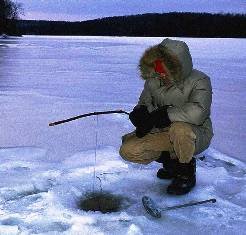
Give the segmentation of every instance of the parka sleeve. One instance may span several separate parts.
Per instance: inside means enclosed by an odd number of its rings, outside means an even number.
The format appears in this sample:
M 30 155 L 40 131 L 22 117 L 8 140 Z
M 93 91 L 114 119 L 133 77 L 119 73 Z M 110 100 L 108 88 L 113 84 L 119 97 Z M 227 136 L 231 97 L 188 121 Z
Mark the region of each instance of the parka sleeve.
M 212 89 L 209 77 L 206 77 L 199 79 L 194 85 L 188 100 L 182 107 L 173 106 L 168 108 L 168 115 L 171 121 L 172 122 L 179 121 L 197 125 L 202 125 L 205 120 L 209 117 L 210 113 L 210 109 L 212 101 Z
M 144 85 L 144 89 L 143 89 L 139 98 L 138 105 L 136 106 L 140 105 L 144 105 L 147 106 L 148 111 L 151 112 L 155 109 L 153 103 L 152 96 L 151 94 L 148 80 L 146 80 Z

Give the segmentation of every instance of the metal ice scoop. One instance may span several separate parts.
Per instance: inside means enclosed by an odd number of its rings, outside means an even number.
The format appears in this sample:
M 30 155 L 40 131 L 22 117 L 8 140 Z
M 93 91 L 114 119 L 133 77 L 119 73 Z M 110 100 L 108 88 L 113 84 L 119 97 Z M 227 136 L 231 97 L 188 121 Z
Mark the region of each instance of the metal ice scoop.
M 184 204 L 168 207 L 163 208 L 159 208 L 155 202 L 149 197 L 148 196 L 144 196 L 143 198 L 142 196 L 142 202 L 144 207 L 147 212 L 148 213 L 152 216 L 156 218 L 161 218 L 161 213 L 162 211 L 166 211 L 180 208 L 187 207 L 191 206 L 205 203 L 210 202 L 215 203 L 216 201 L 216 199 L 210 199 L 202 201 L 192 202 Z

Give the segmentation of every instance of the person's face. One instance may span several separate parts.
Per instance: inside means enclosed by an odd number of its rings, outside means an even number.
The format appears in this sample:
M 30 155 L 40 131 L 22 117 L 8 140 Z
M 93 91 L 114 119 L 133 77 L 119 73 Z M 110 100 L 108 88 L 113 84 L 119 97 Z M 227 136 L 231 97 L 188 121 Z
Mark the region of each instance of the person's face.
M 163 79 L 165 80 L 169 78 L 170 76 L 170 72 L 163 61 L 161 60 L 156 60 L 154 63 L 154 68 L 155 72 L 159 75 L 158 78 L 159 79 Z

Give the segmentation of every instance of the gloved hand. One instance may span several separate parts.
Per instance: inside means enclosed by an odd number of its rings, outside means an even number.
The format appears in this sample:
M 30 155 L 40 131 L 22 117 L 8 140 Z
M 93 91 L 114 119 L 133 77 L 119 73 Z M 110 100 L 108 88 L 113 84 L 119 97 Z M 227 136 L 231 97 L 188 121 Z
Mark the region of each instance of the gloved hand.
M 144 105 L 139 105 L 134 108 L 132 112 L 130 112 L 129 117 L 129 118 L 134 126 L 136 127 L 141 126 L 143 126 L 147 119 L 148 120 L 150 117 L 150 113 L 148 111 L 146 106 Z
M 142 105 L 138 106 L 137 105 L 129 115 L 129 118 L 134 126 L 136 127 L 136 135 L 138 138 L 142 138 L 144 136 L 153 128 L 153 124 L 152 122 L 150 113 L 148 111 L 146 106 Z
M 153 127 L 154 126 L 146 126 L 142 127 L 136 127 L 136 136 L 139 138 L 141 138 L 148 134 Z
M 160 128 L 168 127 L 171 123 L 171 122 L 169 118 L 167 110 L 168 106 L 163 106 L 151 112 L 150 114 L 152 122 L 155 127 Z

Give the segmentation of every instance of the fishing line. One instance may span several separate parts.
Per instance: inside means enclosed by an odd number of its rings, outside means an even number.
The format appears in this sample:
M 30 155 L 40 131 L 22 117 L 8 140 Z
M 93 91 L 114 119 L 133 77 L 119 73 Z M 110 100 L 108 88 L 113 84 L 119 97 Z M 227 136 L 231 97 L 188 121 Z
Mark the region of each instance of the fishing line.
M 95 188 L 96 174 L 96 170 L 97 158 L 97 154 L 98 138 L 98 114 L 96 117 L 95 135 L 95 143 L 94 158 L 94 165 L 93 180 L 93 193 L 95 192 Z

